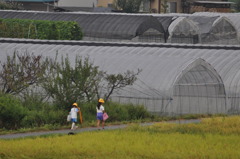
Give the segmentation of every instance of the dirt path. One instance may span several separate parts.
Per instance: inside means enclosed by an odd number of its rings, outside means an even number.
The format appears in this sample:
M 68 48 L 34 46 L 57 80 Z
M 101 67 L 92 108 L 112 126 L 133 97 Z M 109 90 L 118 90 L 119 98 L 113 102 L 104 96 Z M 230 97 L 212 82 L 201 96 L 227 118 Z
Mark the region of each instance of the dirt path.
M 0 135 L 0 139 L 12 139 L 19 138 L 30 137 L 46 135 L 53 134 L 67 134 L 71 131 L 69 129 L 65 129 L 63 130 L 45 131 L 38 132 L 34 132 L 22 133 L 12 134 Z M 198 119 L 194 119 L 192 120 L 184 120 L 168 121 L 170 123 L 186 124 L 187 123 L 198 123 L 201 121 Z M 78 129 L 73 132 L 75 133 L 79 133 L 89 131 L 100 131 L 95 127 L 88 127 L 86 128 L 78 128 Z M 110 126 L 105 126 L 105 129 L 102 131 L 116 129 L 121 129 L 127 127 L 127 125 L 112 125 Z M 144 126 L 151 125 L 155 123 L 143 123 L 140 125 Z

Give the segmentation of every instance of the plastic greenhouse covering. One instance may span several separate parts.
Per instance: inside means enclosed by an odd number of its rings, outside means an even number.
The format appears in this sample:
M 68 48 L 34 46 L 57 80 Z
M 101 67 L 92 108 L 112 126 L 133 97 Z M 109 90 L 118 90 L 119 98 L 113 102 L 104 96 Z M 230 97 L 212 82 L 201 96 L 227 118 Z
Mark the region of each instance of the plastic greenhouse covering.
M 42 20 L 65 21 L 74 21 L 78 22 L 83 31 L 84 35 L 84 40 L 105 41 L 132 41 L 155 42 L 165 42 L 164 35 L 164 30 L 161 24 L 157 19 L 150 16 L 129 15 L 111 14 L 75 13 L 61 13 L 39 12 L 27 12 L 21 11 L 17 12 L 11 11 L 0 11 L 0 17 L 3 18 L 33 19 L 38 20 Z
M 240 22 L 238 13 L 220 14 L 215 13 L 213 14 L 204 13 L 188 14 L 143 14 L 101 13 L 66 12 L 42 12 L 20 11 L 0 11 L 0 18 L 8 18 L 29 19 L 42 20 L 65 21 L 77 21 L 83 31 L 84 35 L 83 39 L 90 41 L 105 41 L 128 42 L 143 42 L 166 43 L 176 43 L 199 44 L 235 45 L 240 45 Z
M 194 24 L 194 22 L 185 17 L 178 17 L 177 19 L 173 21 L 169 27 L 169 33 L 168 42 L 171 43 L 188 43 L 192 44 L 199 43 L 200 41 L 200 31 L 198 26 Z
M 195 45 L 177 44 L 168 45 L 166 44 L 140 43 L 111 43 L 68 41 L 26 40 L 14 39 L 0 39 L 0 58 L 2 63 L 7 57 L 7 55 L 11 55 L 17 51 L 19 54 L 28 52 L 37 55 L 54 58 L 57 53 L 61 56 L 68 56 L 72 64 L 74 64 L 76 56 L 86 57 L 102 70 L 112 74 L 123 73 L 128 70 L 133 71 L 140 69 L 142 70 L 137 77 L 137 81 L 132 85 L 124 88 L 111 96 L 111 100 L 123 103 L 143 104 L 150 112 L 161 115 L 203 114 L 217 114 L 222 113 L 227 114 L 240 113 L 240 46 Z
M 189 16 L 191 17 L 187 17 L 191 20 L 197 25 L 200 31 L 200 35 L 201 43 L 205 44 L 233 44 L 231 45 L 239 44 L 237 35 L 237 31 L 233 24 L 230 20 L 225 17 L 216 17 L 198 16 Z
M 225 17 L 229 19 L 236 29 L 238 33 L 238 41 L 240 38 L 240 13 L 218 13 L 202 12 L 196 12 L 198 13 L 194 13 L 194 15 L 199 16 L 220 16 Z

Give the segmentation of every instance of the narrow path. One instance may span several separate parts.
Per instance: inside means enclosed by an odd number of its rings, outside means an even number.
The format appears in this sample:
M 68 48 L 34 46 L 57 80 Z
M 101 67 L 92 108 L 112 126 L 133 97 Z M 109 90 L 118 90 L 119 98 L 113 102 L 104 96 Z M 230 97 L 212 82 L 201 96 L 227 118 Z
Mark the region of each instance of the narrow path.
M 31 137 L 44 135 L 55 134 L 67 134 L 71 131 L 69 129 L 66 129 L 62 130 L 47 131 L 37 132 L 32 132 L 22 133 L 12 134 L 0 135 L 0 139 L 13 139 L 18 138 Z M 168 121 L 170 123 L 186 124 L 189 123 L 200 123 L 201 120 L 199 119 L 193 119 L 191 120 L 184 120 Z M 85 128 L 78 128 L 78 129 L 73 132 L 76 133 L 77 133 L 89 131 L 97 131 L 99 130 L 95 127 L 89 127 Z M 104 130 L 121 129 L 127 127 L 127 124 L 122 124 L 124 125 L 117 125 L 105 126 L 105 128 Z M 140 125 L 145 126 L 152 125 L 155 123 L 143 123 Z

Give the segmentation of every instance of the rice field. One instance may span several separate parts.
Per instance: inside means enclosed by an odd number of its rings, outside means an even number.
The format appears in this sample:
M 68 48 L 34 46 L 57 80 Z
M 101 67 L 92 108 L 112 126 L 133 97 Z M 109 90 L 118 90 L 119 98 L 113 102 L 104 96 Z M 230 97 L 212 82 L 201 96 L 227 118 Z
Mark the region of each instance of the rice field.
M 165 123 L 160 123 L 150 126 L 131 125 L 125 129 L 117 130 L 109 130 L 89 132 L 80 133 L 76 135 L 56 136 L 8 140 L 0 140 L 0 159 L 56 159 L 62 158 L 65 159 L 240 159 L 240 153 L 239 149 L 240 145 L 240 116 L 234 116 L 230 117 L 222 117 L 205 119 L 199 124 L 182 124 L 184 125 Z

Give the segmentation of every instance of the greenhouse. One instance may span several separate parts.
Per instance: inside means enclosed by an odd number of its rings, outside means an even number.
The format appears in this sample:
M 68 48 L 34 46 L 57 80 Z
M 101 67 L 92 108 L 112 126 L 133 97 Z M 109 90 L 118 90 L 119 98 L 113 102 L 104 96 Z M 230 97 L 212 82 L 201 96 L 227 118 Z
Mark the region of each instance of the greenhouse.
M 181 43 L 194 44 L 198 43 L 202 44 L 233 45 L 239 45 L 240 28 L 239 17 L 240 17 L 238 13 L 230 13 L 226 14 L 210 13 L 212 14 L 205 13 L 185 14 L 133 14 L 111 13 L 102 13 L 64 12 L 41 12 L 19 11 L 0 11 L 0 18 L 7 18 L 30 19 L 41 20 L 64 21 L 76 21 L 82 28 L 84 35 L 83 40 L 92 41 L 104 41 L 127 42 L 146 42 L 169 43 Z
M 17 11 L 19 12 L 11 11 L 0 11 L 0 18 L 9 18 L 28 19 L 41 20 L 64 21 L 75 21 L 79 24 L 83 31 L 84 35 L 83 40 L 106 41 L 132 41 L 139 42 L 137 41 L 146 42 L 161 42 L 159 43 L 165 42 L 165 33 L 163 27 L 159 21 L 155 18 L 151 16 L 140 15 L 132 15 L 110 14 L 105 14 L 83 13 L 59 13 L 41 12 L 37 12 Z
M 198 12 L 194 13 L 194 15 L 199 16 L 220 16 L 225 17 L 229 19 L 236 29 L 238 33 L 238 40 L 240 43 L 240 13 L 219 13 L 203 12 Z
M 237 31 L 234 25 L 230 20 L 225 17 L 213 16 L 189 16 L 188 18 L 194 22 L 199 28 L 200 32 L 201 43 L 204 44 L 223 44 L 227 45 L 230 44 L 232 45 L 239 44 L 237 35 Z
M 200 32 L 198 26 L 194 24 L 194 22 L 186 17 L 178 17 L 172 22 L 168 29 L 169 33 L 168 42 L 171 43 L 183 43 L 194 44 L 199 43 L 201 42 L 200 37 Z
M 132 43 L 119 43 L 67 41 L 28 40 L 12 39 L 0 39 L 1 43 L 0 42 L 1 61 L 6 60 L 7 55 L 12 55 L 14 52 L 23 53 L 27 52 L 54 58 L 57 53 L 63 56 L 68 56 L 73 65 L 77 55 L 83 57 L 89 57 L 95 66 L 99 66 L 99 69 L 112 74 L 123 73 L 129 70 L 131 71 L 142 70 L 137 77 L 137 81 L 132 85 L 126 87 L 119 91 L 111 95 L 111 100 L 123 103 L 130 103 L 144 105 L 150 113 L 162 115 L 202 114 L 231 114 L 240 112 L 240 46 L 199 45 L 174 44 Z

